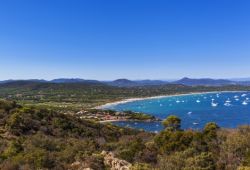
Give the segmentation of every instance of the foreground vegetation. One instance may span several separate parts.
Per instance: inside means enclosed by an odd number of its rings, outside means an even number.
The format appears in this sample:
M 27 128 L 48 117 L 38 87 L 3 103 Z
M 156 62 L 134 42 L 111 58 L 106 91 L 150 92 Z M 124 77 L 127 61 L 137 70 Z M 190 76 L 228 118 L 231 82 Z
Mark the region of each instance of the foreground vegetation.
M 137 131 L 117 127 L 110 125 L 104 125 L 94 122 L 82 120 L 73 116 L 58 113 L 51 110 L 26 107 L 20 106 L 13 102 L 0 101 L 0 169 L 18 169 L 22 168 L 31 169 L 47 168 L 48 169 L 68 169 L 72 162 L 79 160 L 86 163 L 86 167 L 90 167 L 94 169 L 103 169 L 104 165 L 100 154 L 102 150 L 107 150 L 111 147 L 119 147 L 112 144 L 115 143 L 123 136 L 134 138 L 141 134 Z
M 139 169 L 178 170 L 224 170 L 245 169 L 250 167 L 250 126 L 243 126 L 236 129 L 221 129 L 214 123 L 207 124 L 202 131 L 184 130 L 180 129 L 181 120 L 174 116 L 168 117 L 163 123 L 165 129 L 158 134 L 155 134 L 128 129 L 120 128 L 109 124 L 104 125 L 91 121 L 82 120 L 74 116 L 58 113 L 50 109 L 44 109 L 17 105 L 15 102 L 5 101 L 0 101 L 0 169 L 7 170 L 32 169 L 71 169 L 72 163 L 79 161 L 84 168 L 101 169 L 107 169 L 111 168 L 104 164 L 103 157 L 100 153 L 104 150 L 113 152 L 118 158 L 126 160 L 134 165 L 130 169 Z

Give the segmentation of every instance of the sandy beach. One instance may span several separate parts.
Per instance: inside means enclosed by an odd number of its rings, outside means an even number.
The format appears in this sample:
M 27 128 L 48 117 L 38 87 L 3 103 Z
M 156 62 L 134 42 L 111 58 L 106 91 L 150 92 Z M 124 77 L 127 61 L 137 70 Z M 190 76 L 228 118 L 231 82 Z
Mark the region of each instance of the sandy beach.
M 144 100 L 157 99 L 169 97 L 181 96 L 190 95 L 208 94 L 213 93 L 211 94 L 216 93 L 222 93 L 239 92 L 247 92 L 245 91 L 213 91 L 209 92 L 196 92 L 180 94 L 164 95 L 155 96 L 149 97 L 133 98 L 130 98 L 114 102 L 106 103 L 106 104 L 95 107 L 93 108 L 96 109 L 106 109 L 112 106 L 113 106 L 117 105 L 131 102 Z

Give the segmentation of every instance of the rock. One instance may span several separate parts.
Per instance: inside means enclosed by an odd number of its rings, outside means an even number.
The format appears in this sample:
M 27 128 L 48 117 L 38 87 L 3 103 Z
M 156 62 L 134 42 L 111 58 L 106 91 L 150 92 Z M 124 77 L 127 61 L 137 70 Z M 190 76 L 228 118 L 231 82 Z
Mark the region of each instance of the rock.
M 132 165 L 133 164 L 131 164 L 128 162 L 124 160 L 121 160 L 117 158 L 115 158 L 114 154 L 112 152 L 108 152 L 104 151 L 101 153 L 104 157 L 104 163 L 105 165 L 110 167 L 111 169 L 112 170 L 130 170 Z
M 75 162 L 71 164 L 69 169 L 67 170 L 94 170 L 91 168 L 86 168 L 84 163 L 82 163 L 78 161 Z

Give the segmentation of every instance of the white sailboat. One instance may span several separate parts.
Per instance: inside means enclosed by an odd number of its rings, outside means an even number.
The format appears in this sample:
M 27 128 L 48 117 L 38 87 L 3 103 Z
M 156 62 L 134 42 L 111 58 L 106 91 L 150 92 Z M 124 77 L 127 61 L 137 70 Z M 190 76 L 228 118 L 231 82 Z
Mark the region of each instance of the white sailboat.
M 226 106 L 231 106 L 231 104 L 226 102 L 226 103 L 223 104 Z
M 242 104 L 243 105 L 248 105 L 247 101 L 243 101 Z
M 218 103 L 216 103 L 212 102 L 211 105 L 213 107 L 217 107 L 218 105 Z

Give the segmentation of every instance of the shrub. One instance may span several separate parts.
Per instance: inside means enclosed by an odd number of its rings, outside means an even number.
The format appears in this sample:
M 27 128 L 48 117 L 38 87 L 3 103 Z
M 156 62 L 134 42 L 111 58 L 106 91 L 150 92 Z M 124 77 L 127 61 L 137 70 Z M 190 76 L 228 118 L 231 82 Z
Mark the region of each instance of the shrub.
M 164 127 L 168 130 L 174 131 L 179 130 L 180 130 L 181 124 L 181 119 L 180 119 L 177 117 L 173 115 L 171 115 L 166 118 L 168 119 L 165 119 L 162 123 Z

